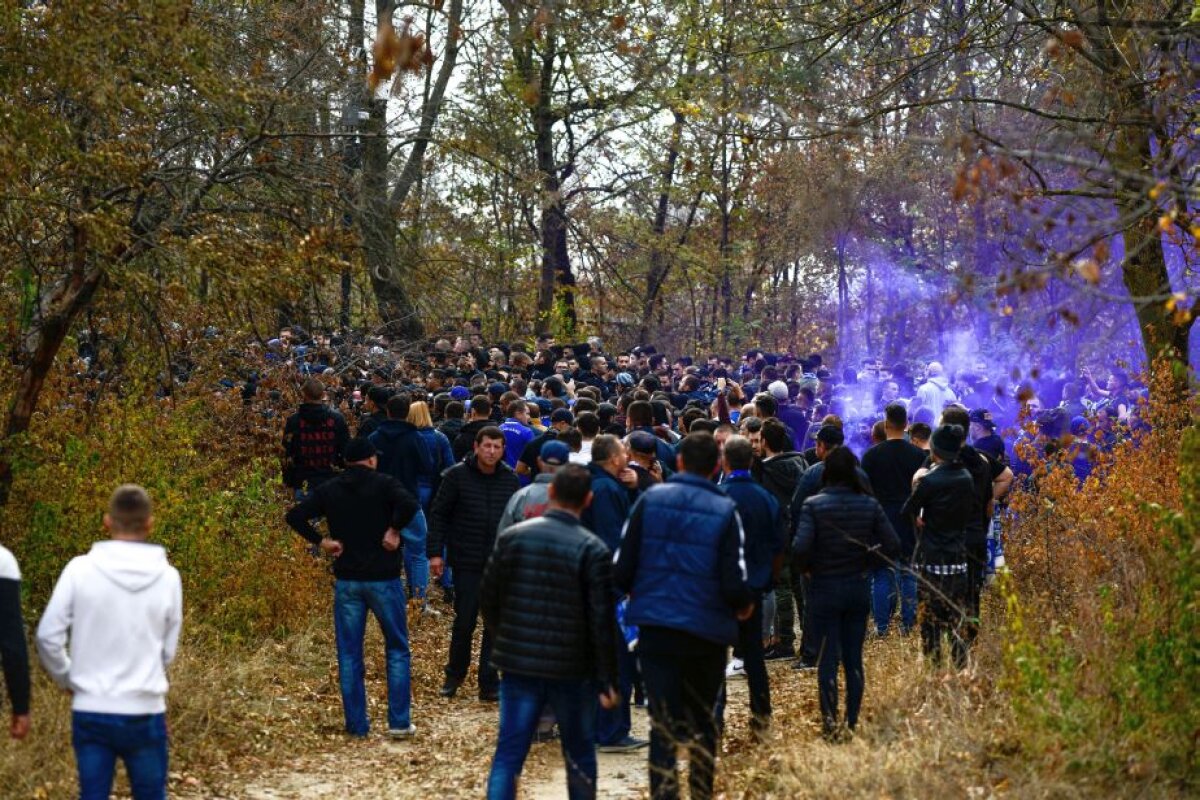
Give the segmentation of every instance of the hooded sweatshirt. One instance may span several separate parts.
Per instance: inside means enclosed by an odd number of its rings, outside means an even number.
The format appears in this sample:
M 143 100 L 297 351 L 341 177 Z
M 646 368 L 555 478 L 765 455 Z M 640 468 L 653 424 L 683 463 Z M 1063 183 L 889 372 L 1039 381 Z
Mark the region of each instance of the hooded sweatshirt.
M 72 691 L 74 711 L 132 715 L 165 713 L 168 684 L 165 670 L 175 657 L 182 621 L 182 591 L 179 573 L 169 563 L 163 546 L 141 542 L 110 540 L 95 543 L 89 553 L 71 560 L 61 574 L 37 630 L 37 647 L 44 667 L 57 684 Z
M 945 406 L 958 400 L 956 393 L 950 388 L 948 380 L 942 376 L 937 376 L 931 378 L 919 387 L 914 402 L 915 408 L 930 408 L 936 415 L 940 415 Z

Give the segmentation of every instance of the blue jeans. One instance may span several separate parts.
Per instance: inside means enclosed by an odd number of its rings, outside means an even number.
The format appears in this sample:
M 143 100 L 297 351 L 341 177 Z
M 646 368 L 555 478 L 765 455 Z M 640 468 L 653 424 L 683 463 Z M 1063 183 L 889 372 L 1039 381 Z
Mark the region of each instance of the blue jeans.
M 123 759 L 135 800 L 157 800 L 165 797 L 168 768 L 168 743 L 165 714 L 127 715 L 74 711 L 72 715 L 72 735 L 78 770 L 81 800 L 108 800 L 113 782 L 116 758 Z
M 412 597 L 424 600 L 427 594 L 430 572 L 429 561 L 426 549 L 428 532 L 426 517 L 424 511 L 418 510 L 412 520 L 402 531 L 404 567 L 408 582 L 408 593 Z
M 406 729 L 411 723 L 411 665 L 406 616 L 406 597 L 400 579 L 381 581 L 355 581 L 338 579 L 335 583 L 334 612 L 340 686 L 344 710 L 346 731 L 352 735 L 365 736 L 369 730 L 365 692 L 363 647 L 367 610 L 371 611 L 379 623 L 385 641 L 388 693 L 388 727 L 395 729 Z
M 597 763 L 594 745 L 595 704 L 598 691 L 592 681 L 581 679 L 552 680 L 505 672 L 500 681 L 500 715 L 497 745 L 487 786 L 487 800 L 511 800 L 516 797 L 517 783 L 544 705 L 548 703 L 553 709 L 558 723 L 566 769 L 569 800 L 583 800 L 596 797 L 597 781 Z
M 887 567 L 876 569 L 871 572 L 872 595 L 872 608 L 875 630 L 880 635 L 886 635 L 892 615 L 896 611 L 898 583 L 901 617 L 901 629 L 905 634 L 914 629 L 917 619 L 917 583 L 915 575 L 907 565 L 896 567 Z

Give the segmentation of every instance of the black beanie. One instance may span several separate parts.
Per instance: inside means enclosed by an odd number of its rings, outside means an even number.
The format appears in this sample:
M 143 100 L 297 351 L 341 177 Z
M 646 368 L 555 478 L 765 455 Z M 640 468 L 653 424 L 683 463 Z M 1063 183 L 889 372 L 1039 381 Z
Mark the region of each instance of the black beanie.
M 941 426 L 932 434 L 931 445 L 933 452 L 943 460 L 950 461 L 958 459 L 965 437 L 962 426 L 950 424 Z
M 346 446 L 344 455 L 346 463 L 355 463 L 365 461 L 377 454 L 376 448 L 368 439 L 360 437 L 350 440 Z

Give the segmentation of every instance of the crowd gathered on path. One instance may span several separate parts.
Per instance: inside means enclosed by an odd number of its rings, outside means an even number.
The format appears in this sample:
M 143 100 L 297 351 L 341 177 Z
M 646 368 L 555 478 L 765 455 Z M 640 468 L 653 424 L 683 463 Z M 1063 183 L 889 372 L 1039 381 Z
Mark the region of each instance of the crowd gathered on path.
M 917 634 L 928 663 L 969 669 L 985 583 L 1002 560 L 1003 505 L 1014 484 L 1060 468 L 1086 479 L 1098 457 L 1138 427 L 1141 389 L 1115 366 L 1101 387 L 1087 369 L 1068 377 L 1049 368 L 1013 385 L 987 377 L 993 368 L 980 358 L 951 372 L 939 362 L 885 366 L 877 358 L 835 371 L 821 357 L 748 351 L 738 359 L 670 357 L 647 345 L 610 355 L 598 339 L 564 346 L 541 334 L 531 347 L 483 344 L 477 332 L 430 341 L 423 351 L 394 349 L 386 339 L 313 335 L 291 327 L 261 347 L 251 346 L 217 391 L 236 392 L 258 414 L 283 421 L 282 477 L 295 499 L 285 522 L 331 561 L 336 652 L 346 734 L 364 738 L 372 730 L 363 673 L 366 618 L 374 615 L 383 633 L 387 679 L 386 735 L 399 740 L 419 735 L 412 708 L 408 614 L 437 614 L 437 592 L 454 613 L 440 696 L 453 699 L 468 683 L 478 634 L 474 689 L 481 701 L 499 703 L 499 728 L 487 789 L 488 798 L 513 798 L 531 743 L 549 737 L 560 739 L 571 799 L 596 796 L 598 752 L 647 750 L 649 789 L 655 800 L 681 795 L 680 751 L 686 751 L 688 794 L 712 797 L 728 680 L 747 680 L 752 732 L 762 741 L 772 724 L 769 660 L 790 660 L 798 671 L 815 671 L 824 736 L 835 743 L 854 735 L 866 687 L 862 651 L 866 637 Z M 166 673 L 179 639 L 183 608 L 179 575 L 149 536 L 154 523 L 149 495 L 127 484 L 114 491 L 104 521 L 112 537 L 66 565 L 37 627 L 37 649 L 50 678 L 72 693 L 72 732 L 82 798 L 109 797 L 117 758 L 123 759 L 135 799 L 165 797 L 167 776 Z M 16 557 L 0 546 L 0 647 L 16 739 L 29 731 L 29 679 Z M 633 736 L 632 704 L 645 704 L 651 721 L 649 741 Z M 288 412 L 288 385 L 299 386 L 300 408 Z

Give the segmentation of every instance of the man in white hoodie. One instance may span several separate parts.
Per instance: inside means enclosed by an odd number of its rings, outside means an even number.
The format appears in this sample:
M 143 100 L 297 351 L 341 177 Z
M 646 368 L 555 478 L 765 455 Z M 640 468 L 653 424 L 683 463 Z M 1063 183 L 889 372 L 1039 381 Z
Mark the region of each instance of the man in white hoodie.
M 72 727 L 82 800 L 109 798 L 117 756 L 123 759 L 135 800 L 166 797 L 168 753 L 166 719 L 167 667 L 175 656 L 182 620 L 182 592 L 179 574 L 168 562 L 164 547 L 146 542 L 154 522 L 149 494 L 139 486 L 123 485 L 114 490 L 103 522 L 112 539 L 95 543 L 87 555 L 76 557 L 63 570 L 37 630 L 37 644 L 42 663 L 54 681 L 73 695 Z
M 958 401 L 957 395 L 949 385 L 949 381 L 944 377 L 944 368 L 940 362 L 934 361 L 929 364 L 926 371 L 926 380 L 918 389 L 916 395 L 911 402 L 909 410 L 911 416 L 920 408 L 928 408 L 933 411 L 935 417 L 940 417 L 941 413 L 947 405 Z

